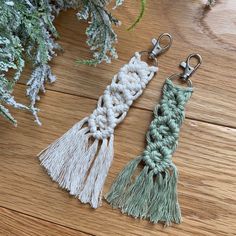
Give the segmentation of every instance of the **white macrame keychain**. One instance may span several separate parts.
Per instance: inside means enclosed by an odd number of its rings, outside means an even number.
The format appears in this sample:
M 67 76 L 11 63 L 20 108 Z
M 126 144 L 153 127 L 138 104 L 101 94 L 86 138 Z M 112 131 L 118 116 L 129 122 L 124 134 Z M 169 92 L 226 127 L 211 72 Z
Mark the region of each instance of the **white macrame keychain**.
M 160 54 L 169 49 L 173 40 L 169 34 L 165 33 L 156 40 L 155 38 L 152 42 L 154 45 L 152 52 L 148 52 L 149 58 L 155 60 L 155 66 L 150 66 L 145 62 L 141 60 L 141 56 L 145 51 L 135 54 L 128 63 L 121 68 L 118 74 L 114 76 L 112 83 L 108 85 L 102 96 L 98 99 L 97 107 L 91 115 L 77 123 L 61 137 L 45 149 L 38 155 L 42 166 L 46 169 L 52 180 L 58 183 L 60 187 L 69 191 L 69 193 L 77 198 L 83 203 L 88 203 L 94 208 L 101 206 L 102 191 L 104 183 L 113 159 L 113 154 L 114 130 L 117 125 L 122 122 L 134 100 L 140 96 L 148 83 L 154 76 L 158 69 L 156 57 Z M 168 43 L 164 48 L 159 44 L 163 37 L 168 37 Z

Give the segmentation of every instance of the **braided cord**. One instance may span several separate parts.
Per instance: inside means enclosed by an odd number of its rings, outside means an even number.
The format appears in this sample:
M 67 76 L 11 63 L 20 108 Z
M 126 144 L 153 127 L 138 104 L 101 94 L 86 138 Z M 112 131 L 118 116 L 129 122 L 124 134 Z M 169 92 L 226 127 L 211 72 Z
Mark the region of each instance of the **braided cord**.
M 147 144 L 146 148 L 143 153 L 143 160 L 150 170 L 151 170 L 156 174 L 164 172 L 168 169 L 172 169 L 175 168 L 172 162 L 172 155 L 177 147 L 179 135 L 179 131 L 185 116 L 185 111 L 184 113 L 185 106 L 192 94 L 193 90 L 192 87 L 184 88 L 174 85 L 170 79 L 167 79 L 164 85 L 163 90 L 162 98 L 159 105 L 156 106 L 154 110 L 154 118 L 150 125 L 149 129 L 146 136 Z

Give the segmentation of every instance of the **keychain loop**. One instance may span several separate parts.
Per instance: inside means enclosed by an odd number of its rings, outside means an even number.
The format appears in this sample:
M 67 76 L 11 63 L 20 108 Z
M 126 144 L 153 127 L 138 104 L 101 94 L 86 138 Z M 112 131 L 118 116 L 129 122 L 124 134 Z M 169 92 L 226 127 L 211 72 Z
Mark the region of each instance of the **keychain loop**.
M 145 54 L 147 54 L 148 58 L 149 59 L 150 59 L 154 62 L 154 66 L 158 67 L 156 66 L 158 66 L 158 61 L 156 57 L 154 58 L 150 58 L 150 52 L 146 50 L 144 51 L 140 51 L 139 53 L 141 56 Z
M 167 79 L 171 80 L 172 81 L 176 79 L 182 79 L 182 73 L 177 73 L 175 74 L 174 74 L 168 77 Z M 183 80 L 187 83 L 188 87 L 192 87 L 192 82 L 189 78 L 188 80 Z

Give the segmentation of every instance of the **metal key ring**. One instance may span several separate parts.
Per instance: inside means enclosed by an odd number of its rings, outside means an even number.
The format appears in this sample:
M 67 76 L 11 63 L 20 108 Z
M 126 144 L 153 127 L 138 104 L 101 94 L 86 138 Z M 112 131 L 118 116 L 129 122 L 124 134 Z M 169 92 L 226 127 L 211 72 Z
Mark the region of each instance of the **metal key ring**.
M 190 79 L 186 80 L 183 80 L 182 77 L 182 73 L 177 73 L 172 75 L 167 78 L 168 79 L 172 81 L 176 79 L 181 79 L 181 81 L 183 81 L 187 83 L 188 87 L 192 87 L 192 81 Z
M 158 65 L 158 61 L 156 57 L 152 58 L 150 58 L 150 52 L 146 50 L 142 51 L 139 52 L 139 53 L 141 56 L 145 54 L 147 54 L 148 58 L 148 59 L 152 60 L 154 64 L 153 65 L 157 67 Z

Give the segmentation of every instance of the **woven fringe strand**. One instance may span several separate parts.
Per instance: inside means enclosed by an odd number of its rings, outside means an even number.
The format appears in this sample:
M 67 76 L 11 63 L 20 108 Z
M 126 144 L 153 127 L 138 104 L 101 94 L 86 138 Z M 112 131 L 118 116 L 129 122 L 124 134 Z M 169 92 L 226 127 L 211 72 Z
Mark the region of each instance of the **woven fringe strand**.
M 181 216 L 181 212 L 180 207 L 178 202 L 177 189 L 177 183 L 178 175 L 177 168 L 173 165 L 172 173 L 171 174 L 168 170 L 163 173 L 159 173 L 157 176 L 155 186 L 153 190 L 152 202 L 150 205 L 150 209 L 148 214 L 148 218 L 149 218 L 151 222 L 156 223 L 161 222 L 165 222 L 165 226 L 170 226 L 172 221 L 173 222 L 178 224 L 182 222 Z
M 88 127 L 83 127 L 89 118 L 86 118 L 75 125 L 60 138 L 45 149 L 38 155 L 42 166 L 45 168 L 51 178 L 62 188 L 68 190 L 70 194 L 76 196 L 82 203 L 90 203 L 93 208 L 98 208 L 101 204 L 101 198 L 103 186 L 113 158 L 113 141 L 114 139 L 113 134 L 109 139 L 109 143 L 107 139 L 103 139 L 100 147 L 98 150 L 99 141 L 98 139 L 90 140 L 93 139 Z
M 127 190 L 125 195 L 125 199 L 126 199 L 123 205 L 121 208 L 122 213 L 127 213 L 127 214 L 132 216 L 135 218 L 145 218 L 148 211 L 150 199 L 150 194 L 153 187 L 153 176 L 152 172 L 148 172 L 148 167 L 146 166 L 141 172 L 139 176 L 137 176 L 135 181 L 134 182 Z
M 142 157 L 140 157 L 135 159 L 134 159 L 127 165 L 125 167 L 119 174 L 113 183 L 109 192 L 105 195 L 105 199 L 111 204 L 113 208 L 118 208 L 120 204 L 121 201 L 122 203 L 122 196 L 124 196 L 125 191 L 132 182 L 132 179 L 131 179 L 134 174 L 134 172 L 142 159 Z
M 113 134 L 110 138 L 109 142 L 105 139 L 102 143 L 100 150 L 94 162 L 86 181 L 84 184 L 84 188 L 83 189 L 79 195 L 79 199 L 84 203 L 90 203 L 90 205 L 94 208 L 98 208 L 101 204 L 102 192 L 103 186 L 113 159 L 113 142 L 114 138 Z
M 177 223 L 181 223 L 181 214 L 177 196 L 177 179 L 178 175 L 177 168 L 173 165 L 172 171 L 167 170 L 164 172 L 156 174 L 145 166 L 133 182 L 132 175 L 134 174 L 135 170 L 140 162 L 140 157 L 135 160 L 131 161 L 124 169 L 117 178 L 113 184 L 110 191 L 105 198 L 114 208 L 120 208 L 122 212 L 137 218 L 144 218 L 154 223 L 163 222 L 168 227 L 172 222 Z
M 86 128 L 82 129 L 80 128 L 84 125 L 88 118 L 87 117 L 77 123 L 69 130 L 62 136 L 53 143 L 51 144 L 45 149 L 38 154 L 38 156 L 42 166 L 46 169 L 49 175 L 52 179 L 52 180 L 57 181 L 58 177 L 59 177 L 63 170 L 63 167 L 67 160 L 69 160 L 73 154 L 76 150 L 77 149 L 84 150 L 84 147 L 85 139 L 81 140 L 81 138 L 85 137 L 85 133 L 88 131 Z

